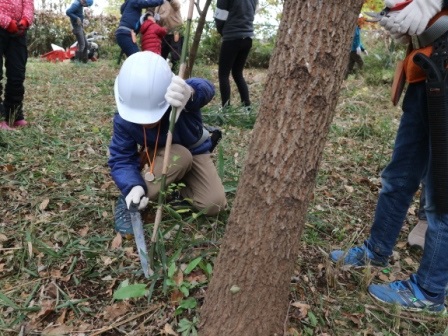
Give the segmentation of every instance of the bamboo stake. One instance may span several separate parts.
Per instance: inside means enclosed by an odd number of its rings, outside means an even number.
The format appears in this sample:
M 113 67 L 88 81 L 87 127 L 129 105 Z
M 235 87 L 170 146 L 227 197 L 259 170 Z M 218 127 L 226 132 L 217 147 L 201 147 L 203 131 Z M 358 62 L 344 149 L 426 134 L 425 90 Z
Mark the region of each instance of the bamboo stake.
M 154 260 L 154 251 L 158 236 L 158 231 L 162 216 L 162 209 L 165 198 L 166 186 L 166 178 L 168 170 L 170 151 L 171 151 L 172 139 L 175 125 L 178 115 L 181 111 L 177 111 L 177 108 L 173 108 L 170 115 L 169 126 L 165 148 L 160 189 L 158 197 L 158 202 L 156 214 L 152 236 L 149 257 L 150 267 L 153 268 Z M 190 35 L 192 18 L 194 6 L 194 0 L 190 0 L 187 21 L 186 33 L 185 33 L 180 60 L 179 75 L 183 79 L 185 75 L 186 65 L 186 58 L 188 47 L 188 43 Z

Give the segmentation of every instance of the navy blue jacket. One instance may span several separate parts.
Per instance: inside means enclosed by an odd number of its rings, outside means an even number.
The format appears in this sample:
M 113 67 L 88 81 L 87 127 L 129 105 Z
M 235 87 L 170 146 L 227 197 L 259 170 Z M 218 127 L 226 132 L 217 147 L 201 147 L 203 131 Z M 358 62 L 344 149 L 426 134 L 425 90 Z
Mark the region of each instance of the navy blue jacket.
M 138 28 L 138 24 L 144 8 L 160 6 L 164 0 L 126 0 L 121 6 L 120 10 L 121 16 L 122 14 L 119 25 L 121 27 L 126 27 L 135 30 Z
M 75 0 L 71 5 L 66 11 L 66 15 L 69 16 L 73 28 L 78 27 L 77 18 L 80 18 L 82 23 L 84 17 L 84 13 L 82 4 L 79 0 Z
M 142 186 L 147 192 L 145 182 L 141 175 L 138 146 L 144 146 L 144 142 L 143 125 L 132 123 L 124 120 L 117 112 L 114 117 L 113 128 L 113 136 L 109 147 L 110 155 L 108 163 L 111 170 L 111 174 L 113 179 L 123 195 L 126 196 L 134 186 Z M 202 136 L 203 132 L 203 127 L 202 116 L 200 108 L 204 106 L 211 101 L 215 93 L 214 85 L 207 80 L 200 78 L 191 78 L 185 81 L 193 88 L 195 92 L 193 96 L 189 101 L 177 120 L 173 134 L 173 144 L 179 144 L 187 148 L 189 148 L 196 144 Z M 161 119 L 161 126 L 158 144 L 158 148 L 165 147 L 169 124 L 170 107 Z M 148 148 L 154 148 L 158 130 L 158 126 L 145 129 Z M 190 150 L 193 155 L 201 154 L 209 152 L 211 147 L 211 140 L 207 139 L 203 144 Z

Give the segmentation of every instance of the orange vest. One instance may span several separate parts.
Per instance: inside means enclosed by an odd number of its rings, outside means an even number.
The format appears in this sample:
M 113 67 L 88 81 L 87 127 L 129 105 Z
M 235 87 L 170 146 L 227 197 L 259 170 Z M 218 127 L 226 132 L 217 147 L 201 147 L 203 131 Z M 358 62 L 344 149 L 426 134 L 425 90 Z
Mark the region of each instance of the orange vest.
M 411 51 L 407 56 L 404 61 L 404 69 L 406 77 L 406 81 L 409 83 L 414 83 L 419 82 L 425 80 L 426 76 L 425 72 L 417 65 L 413 62 L 413 58 L 416 53 L 422 53 L 429 57 L 432 52 L 433 48 L 431 45 L 429 46 Z M 448 10 L 443 10 L 429 21 L 428 27 L 434 23 L 440 16 L 444 15 L 448 15 Z

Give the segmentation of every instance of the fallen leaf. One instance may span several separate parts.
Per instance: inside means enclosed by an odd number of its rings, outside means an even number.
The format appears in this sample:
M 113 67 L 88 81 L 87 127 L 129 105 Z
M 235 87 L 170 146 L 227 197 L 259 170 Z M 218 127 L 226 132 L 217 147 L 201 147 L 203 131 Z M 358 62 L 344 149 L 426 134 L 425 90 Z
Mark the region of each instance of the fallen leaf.
M 78 232 L 81 237 L 85 237 L 87 234 L 89 230 L 89 227 L 87 226 L 83 228 L 78 231 Z
M 44 211 L 47 207 L 49 203 L 50 200 L 48 198 L 46 199 L 39 205 L 39 209 L 42 211 Z
M 117 233 L 117 234 L 113 240 L 111 244 L 111 250 L 117 249 L 121 248 L 122 242 L 122 238 L 121 234 Z
M 103 315 L 105 320 L 110 320 L 108 321 L 114 320 L 130 311 L 130 307 L 128 302 L 126 301 L 121 301 L 105 308 L 104 311 Z
M 354 188 L 352 186 L 344 185 L 345 190 L 350 193 L 353 193 L 354 192 Z
M 170 324 L 166 323 L 164 327 L 164 332 L 169 335 L 177 336 L 178 335 L 172 328 Z
M 49 328 L 42 331 L 42 336 L 58 336 L 69 335 L 73 330 L 73 328 L 69 326 L 65 325 L 60 325 L 60 326 Z
M 56 323 L 59 324 L 63 324 L 65 322 L 67 311 L 67 309 L 63 309 L 61 315 L 57 318 Z
M 41 308 L 39 312 L 37 313 L 36 318 L 43 318 L 53 312 L 54 312 L 55 305 L 55 301 L 53 300 L 43 300 L 41 303 Z
M 174 303 L 178 303 L 182 300 L 184 296 L 182 292 L 179 291 L 181 290 L 176 289 L 174 290 L 173 290 L 170 296 L 170 302 Z
M 300 317 L 301 319 L 305 318 L 308 314 L 308 310 L 311 308 L 310 305 L 304 303 L 298 302 L 297 301 L 291 304 L 294 307 L 298 308 L 300 311 Z

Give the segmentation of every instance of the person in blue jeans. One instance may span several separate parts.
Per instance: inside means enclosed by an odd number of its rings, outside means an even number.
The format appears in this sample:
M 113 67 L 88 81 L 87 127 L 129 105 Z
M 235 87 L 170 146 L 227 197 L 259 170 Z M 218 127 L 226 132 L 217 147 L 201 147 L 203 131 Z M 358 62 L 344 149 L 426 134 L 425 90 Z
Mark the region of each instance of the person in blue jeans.
M 425 184 L 426 210 L 428 225 L 422 258 L 417 272 L 406 279 L 383 284 L 371 284 L 368 288 L 369 293 L 376 299 L 382 302 L 401 306 L 404 310 L 444 313 L 445 289 L 448 283 L 448 214 L 436 208 L 434 191 L 436 182 L 431 173 L 431 157 L 425 77 L 419 79 L 416 69 L 408 68 L 405 76 L 409 83 L 402 105 L 403 112 L 397 134 L 391 160 L 382 173 L 382 189 L 380 193 L 370 234 L 361 246 L 355 246 L 347 251 L 335 250 L 330 253 L 330 259 L 343 265 L 362 266 L 369 264 L 376 266 L 386 266 L 400 232 L 409 207 L 422 180 Z M 394 12 L 381 20 L 380 24 L 390 31 L 396 39 L 401 38 L 405 35 L 418 35 L 442 15 L 448 15 L 448 0 L 442 2 L 438 0 L 414 0 L 403 9 Z M 399 0 L 385 2 L 388 7 L 393 7 Z M 415 52 L 423 51 L 423 48 L 415 51 L 408 56 L 411 63 Z M 446 33 L 443 38 L 448 38 Z
M 140 19 L 143 9 L 159 6 L 164 3 L 164 0 L 126 0 L 120 7 L 121 18 L 118 27 L 115 33 L 115 38 L 123 53 L 128 56 L 140 51 L 136 39 L 136 34 L 138 34 L 140 25 Z

